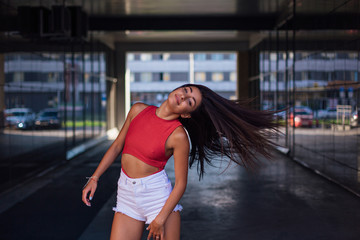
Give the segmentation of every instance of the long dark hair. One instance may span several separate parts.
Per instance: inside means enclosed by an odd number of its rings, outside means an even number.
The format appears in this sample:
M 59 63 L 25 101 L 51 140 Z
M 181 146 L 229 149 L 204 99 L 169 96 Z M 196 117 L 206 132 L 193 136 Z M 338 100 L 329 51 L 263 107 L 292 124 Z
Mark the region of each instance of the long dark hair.
M 180 118 L 179 120 L 187 130 L 189 134 L 191 142 L 190 160 L 189 162 L 190 168 L 196 161 L 200 179 L 204 173 L 204 166 L 206 162 L 212 165 L 212 160 L 216 156 L 226 156 L 232 161 L 248 169 L 254 170 L 259 166 L 258 153 L 268 158 L 271 158 L 270 148 L 273 144 L 271 138 L 277 131 L 277 124 L 274 118 L 274 111 L 263 111 L 251 109 L 239 101 L 232 101 L 224 98 L 214 92 L 207 87 L 202 85 L 192 84 L 187 84 L 180 87 L 197 87 L 200 91 L 202 95 L 202 100 L 200 106 L 195 109 L 191 114 L 191 118 Z

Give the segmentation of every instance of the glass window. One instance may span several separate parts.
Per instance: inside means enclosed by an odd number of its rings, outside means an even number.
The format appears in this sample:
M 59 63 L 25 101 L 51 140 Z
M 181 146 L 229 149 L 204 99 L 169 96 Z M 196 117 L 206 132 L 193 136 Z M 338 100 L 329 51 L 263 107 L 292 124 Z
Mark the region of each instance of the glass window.
M 203 61 L 206 60 L 206 54 L 202 53 L 198 53 L 194 54 L 194 59 L 199 61 Z
M 151 61 L 152 59 L 152 54 L 145 53 L 140 55 L 140 60 L 143 61 Z
M 171 77 L 170 78 L 170 73 L 166 72 L 164 73 L 162 73 L 162 81 L 167 81 L 165 82 L 170 81 Z
M 229 59 L 232 60 L 236 60 L 236 55 L 234 52 L 233 54 L 229 54 Z
M 231 72 L 230 75 L 230 81 L 234 82 L 238 79 L 237 78 L 236 72 Z
M 130 82 L 135 82 L 135 74 L 132 72 L 130 72 Z
M 195 81 L 198 82 L 205 82 L 206 80 L 206 73 L 204 72 L 195 72 Z
M 211 60 L 223 60 L 224 59 L 224 55 L 223 54 L 215 53 L 216 54 L 211 54 Z
M 165 53 L 162 55 L 162 59 L 165 61 L 169 60 L 170 56 L 170 53 Z
M 131 53 L 127 54 L 127 59 L 128 61 L 132 61 L 135 60 L 135 55 Z
M 212 81 L 216 82 L 223 81 L 224 79 L 224 74 L 220 72 L 216 72 L 212 73 Z
M 270 60 L 272 61 L 276 61 L 276 53 L 271 53 L 270 56 Z
M 356 53 L 349 53 L 349 58 L 352 59 L 357 59 L 358 58 L 358 54 Z
M 14 77 L 13 80 L 15 82 L 23 82 L 24 80 L 24 73 L 22 72 L 14 72 L 13 77 Z
M 140 73 L 140 81 L 143 82 L 151 82 L 152 80 L 152 73 L 146 72 L 142 72 L 144 73 Z

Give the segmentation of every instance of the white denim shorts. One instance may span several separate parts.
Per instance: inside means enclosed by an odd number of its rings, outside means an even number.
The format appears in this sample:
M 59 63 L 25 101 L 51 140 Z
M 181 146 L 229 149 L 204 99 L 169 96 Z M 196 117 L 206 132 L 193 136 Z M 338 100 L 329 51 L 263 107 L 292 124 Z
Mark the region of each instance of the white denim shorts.
M 116 207 L 113 208 L 114 211 L 122 213 L 130 217 L 140 221 L 145 221 L 146 224 L 150 224 L 160 212 L 172 190 L 171 183 L 164 169 L 163 170 L 143 178 L 129 178 L 122 169 L 118 182 L 117 199 Z M 173 211 L 180 211 L 183 209 L 181 205 L 177 204 Z

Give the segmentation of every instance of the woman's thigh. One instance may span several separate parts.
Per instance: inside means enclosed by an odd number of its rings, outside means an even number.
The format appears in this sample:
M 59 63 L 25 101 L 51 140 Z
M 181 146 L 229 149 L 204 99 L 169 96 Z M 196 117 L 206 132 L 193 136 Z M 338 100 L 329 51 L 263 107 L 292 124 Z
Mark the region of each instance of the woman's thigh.
M 166 223 L 165 224 L 165 239 L 163 240 L 179 240 L 180 238 L 180 230 L 181 220 L 179 211 L 175 211 L 177 212 L 172 212 L 167 219 Z
M 144 226 L 144 222 L 136 220 L 124 214 L 117 212 L 115 212 L 111 231 L 111 235 L 110 240 L 140 240 L 143 232 Z

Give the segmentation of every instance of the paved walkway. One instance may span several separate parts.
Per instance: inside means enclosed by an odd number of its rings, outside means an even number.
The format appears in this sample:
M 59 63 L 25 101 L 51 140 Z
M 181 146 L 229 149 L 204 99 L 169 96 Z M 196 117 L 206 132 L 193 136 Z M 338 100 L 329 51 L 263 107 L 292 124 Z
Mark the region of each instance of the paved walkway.
M 258 240 L 316 239 L 337 240 L 360 239 L 360 199 L 274 151 L 274 161 L 268 163 L 256 174 L 251 174 L 233 164 L 223 173 L 225 165 L 221 168 L 208 168 L 204 179 L 199 182 L 195 167 L 190 171 L 187 190 L 181 201 L 183 205 L 181 239 L 188 240 L 231 239 Z M 105 143 L 78 157 L 66 165 L 54 169 L 6 194 L 0 195 L 0 239 L 75 239 L 88 240 L 109 238 L 113 213 L 111 209 L 115 205 L 116 183 L 121 165 L 118 160 L 102 178 L 90 209 L 81 203 L 81 190 L 85 181 L 84 177 L 92 173 L 101 157 L 109 146 L 110 142 Z M 167 169 L 169 176 L 174 178 L 173 165 L 169 162 Z

